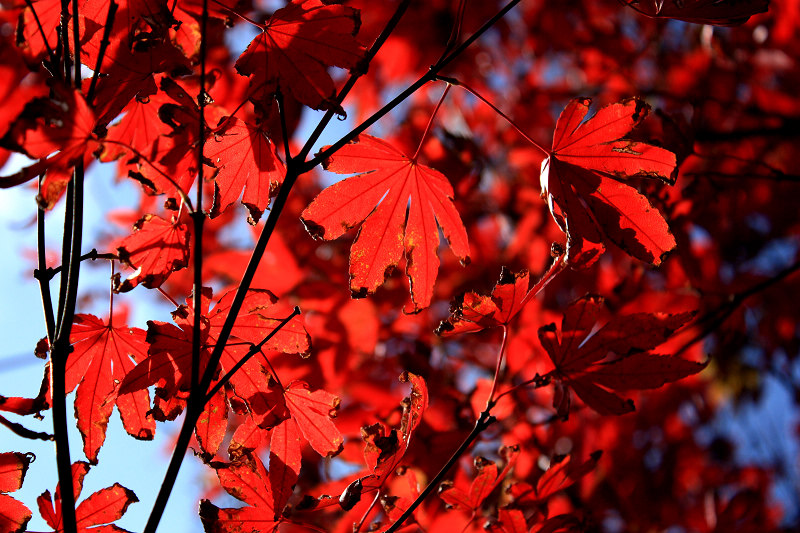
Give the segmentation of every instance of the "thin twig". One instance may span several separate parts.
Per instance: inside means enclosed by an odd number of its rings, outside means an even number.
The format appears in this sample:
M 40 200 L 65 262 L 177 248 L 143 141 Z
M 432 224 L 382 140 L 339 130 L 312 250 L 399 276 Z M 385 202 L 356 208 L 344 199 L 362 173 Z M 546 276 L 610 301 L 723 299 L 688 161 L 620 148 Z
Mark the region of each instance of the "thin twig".
M 504 7 L 452 52 L 431 67 L 427 73 L 422 76 L 393 99 L 355 128 L 326 149 L 315 155 L 315 157 L 304 163 L 302 168 L 303 172 L 311 170 L 358 136 L 391 111 L 425 84 L 435 79 L 439 73 L 520 2 L 522 0 L 511 0 Z
M 57 274 L 63 270 L 63 265 L 59 265 L 59 266 L 51 268 L 48 267 L 35 269 L 33 273 L 34 278 L 41 280 L 50 280 Z M 111 253 L 99 253 L 94 247 L 91 251 L 79 257 L 79 261 L 84 261 L 90 258 L 92 261 L 100 259 L 113 261 L 118 259 L 118 255 Z
M 247 353 L 221 378 L 218 381 L 210 391 L 206 394 L 204 403 L 208 403 L 219 390 L 227 383 L 228 383 L 235 373 L 255 355 L 260 352 L 265 344 L 270 340 L 285 326 L 296 316 L 300 316 L 301 310 L 296 306 L 291 314 L 284 319 L 263 339 L 257 344 L 251 346 Z M 270 367 L 277 382 L 283 390 L 283 387 L 270 363 Z
M 433 490 L 437 489 L 440 483 L 447 474 L 448 471 L 457 463 L 460 458 L 469 448 L 479 435 L 497 420 L 485 410 L 481 414 L 471 432 L 438 473 L 431 480 L 426 487 L 396 521 L 383 533 L 393 533 L 399 529 L 408 518 L 412 515 L 414 511 L 427 497 Z
M 336 105 L 327 110 L 325 114 L 309 137 L 299 153 L 297 157 L 302 160 L 306 158 L 326 127 L 336 113 L 335 107 L 341 107 L 346 97 L 352 89 L 357 81 L 367 70 L 373 59 L 398 24 L 410 4 L 410 0 L 403 0 L 399 4 L 393 15 L 388 22 L 381 33 L 366 53 L 361 62 L 360 68 L 351 73 L 347 81 L 337 96 L 334 101 Z
M 97 83 L 99 78 L 103 60 L 107 48 L 110 44 L 110 35 L 112 30 L 113 24 L 118 7 L 118 5 L 114 0 L 110 0 L 109 6 L 101 42 L 100 41 L 98 56 L 94 71 L 92 76 L 86 98 L 87 103 L 91 105 L 94 97 Z
M 51 290 L 49 282 L 52 276 L 46 279 L 39 278 L 36 272 L 43 272 L 47 269 L 46 262 L 46 248 L 45 239 L 46 235 L 45 210 L 39 205 L 37 205 L 37 247 L 38 269 L 34 271 L 34 276 L 39 282 L 41 298 L 45 319 L 47 337 L 51 344 L 55 337 L 55 318 L 52 300 Z M 38 185 L 40 194 L 41 192 L 42 178 L 40 177 Z

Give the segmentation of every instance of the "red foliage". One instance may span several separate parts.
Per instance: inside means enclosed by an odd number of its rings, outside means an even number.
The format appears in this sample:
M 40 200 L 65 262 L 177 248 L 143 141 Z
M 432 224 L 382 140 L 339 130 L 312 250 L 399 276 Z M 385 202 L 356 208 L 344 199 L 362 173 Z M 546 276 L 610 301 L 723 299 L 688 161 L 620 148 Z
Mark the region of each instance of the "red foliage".
M 0 179 L 0 188 L 27 187 L 36 200 L 37 268 L 45 320 L 33 317 L 45 379 L 19 396 L 0 396 L 0 426 L 21 438 L 55 440 L 58 487 L 73 484 L 72 493 L 43 493 L 37 501 L 43 521 L 55 532 L 110 531 L 136 497 L 118 482 L 77 503 L 90 463 L 99 469 L 118 452 L 105 444 L 109 418 L 116 405 L 127 434 L 151 440 L 158 424 L 179 420 L 172 461 L 145 532 L 154 533 L 182 461 L 195 461 L 206 471 L 208 487 L 191 527 L 209 532 L 418 530 L 507 533 L 587 531 L 789 531 L 799 524 L 796 464 L 786 453 L 748 463 L 725 419 L 781 383 L 798 402 L 800 228 L 796 139 L 800 117 L 798 8 L 790 0 L 710 0 L 525 2 L 284 0 L 0 2 L 0 162 L 16 162 Z M 0 452 L 0 530 L 26 532 L 33 502 L 14 499 L 30 467 L 40 479 L 49 475 L 27 453 Z M 157 291 L 172 304 L 172 320 L 132 321 L 118 313 L 101 320 L 105 290 L 82 273 L 88 260 L 112 261 L 111 299 L 144 316 L 143 293 Z M 87 190 L 101 165 L 135 190 L 91 203 Z M 88 462 L 73 461 L 64 428 L 71 403 Z M 224 490 L 245 505 L 229 508 L 216 499 Z M 52 423 L 52 433 L 30 429 L 43 417 Z M 116 221 L 96 232 L 83 222 Z M 61 234 L 60 255 L 47 248 Z

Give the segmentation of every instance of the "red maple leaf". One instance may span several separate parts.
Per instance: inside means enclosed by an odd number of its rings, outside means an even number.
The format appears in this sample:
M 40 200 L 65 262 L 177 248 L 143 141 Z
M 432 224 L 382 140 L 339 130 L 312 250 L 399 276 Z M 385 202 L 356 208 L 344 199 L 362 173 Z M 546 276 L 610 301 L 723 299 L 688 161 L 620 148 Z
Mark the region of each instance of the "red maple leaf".
M 254 455 L 228 464 L 222 463 L 212 463 L 211 465 L 216 471 L 221 485 L 230 495 L 246 503 L 247 507 L 221 509 L 204 498 L 200 503 L 200 514 L 206 533 L 235 533 L 273 531 L 281 521 L 280 510 L 273 505 L 272 488 L 269 475 L 260 459 Z
M 469 259 L 469 247 L 466 230 L 453 201 L 453 189 L 446 177 L 432 168 L 419 164 L 383 140 L 362 134 L 356 141 L 343 147 L 325 162 L 325 169 L 341 174 L 362 173 L 339 182 L 323 190 L 303 212 L 301 218 L 312 236 L 329 240 L 336 239 L 349 229 L 361 224 L 358 235 L 350 250 L 350 289 L 355 298 L 374 292 L 405 253 L 414 311 L 430 306 L 439 266 L 438 250 L 439 240 L 438 223 L 456 256 L 465 264 Z
M 156 384 L 170 397 L 182 396 L 190 387 L 193 328 L 193 310 L 190 297 L 187 305 L 181 306 L 172 314 L 177 325 L 152 321 L 148 323 L 149 356 L 138 364 L 120 384 L 120 393 L 129 393 Z M 230 370 L 245 356 L 251 344 L 260 343 L 283 319 L 266 316 L 276 311 L 277 298 L 268 291 L 253 289 L 247 295 L 233 329 L 229 343 L 222 353 L 219 366 L 224 373 Z M 265 363 L 262 355 L 250 358 L 231 378 L 230 383 L 234 395 L 245 401 L 251 415 L 262 426 L 275 421 L 275 411 L 282 412 L 281 394 L 271 388 Z M 223 296 L 212 310 L 208 311 L 211 301 L 211 289 L 204 289 L 201 325 L 201 374 L 210 356 L 210 348 L 215 344 L 233 300 L 234 290 Z M 218 399 L 207 405 L 196 429 L 200 443 L 207 455 L 213 456 L 223 437 L 227 410 L 226 403 Z M 265 344 L 263 348 L 290 353 L 306 353 L 310 347 L 310 340 L 300 317 L 294 317 Z
M 699 372 L 708 364 L 689 361 L 676 356 L 652 354 L 648 352 L 663 343 L 695 315 L 690 312 L 672 314 L 654 313 L 639 313 L 615 317 L 592 335 L 602 301 L 595 297 L 587 297 L 574 302 L 563 315 L 560 337 L 554 323 L 538 329 L 539 340 L 556 368 L 549 375 L 562 389 L 555 395 L 554 404 L 560 416 L 568 416 L 570 402 L 566 388 L 572 389 L 585 404 L 601 414 L 623 414 L 635 410 L 632 400 L 624 400 L 609 390 L 629 390 L 652 389 Z
M 111 486 L 93 493 L 76 507 L 75 514 L 79 533 L 91 533 L 122 532 L 127 531 L 112 524 L 124 514 L 131 503 L 139 502 L 137 496 L 133 492 L 116 482 Z M 57 533 L 63 531 L 60 494 L 61 488 L 59 483 L 56 487 L 54 499 L 47 490 L 37 498 L 37 502 L 41 516 L 50 527 Z M 77 462 L 72 464 L 73 490 L 76 501 L 82 490 L 84 478 L 89 471 L 90 465 L 85 462 Z
M 534 286 L 529 288 L 529 274 L 526 269 L 514 274 L 502 266 L 500 277 L 490 296 L 482 295 L 472 291 L 459 296 L 450 304 L 450 317 L 442 321 L 435 331 L 438 336 L 446 337 L 467 332 L 476 332 L 488 328 L 507 325 L 522 309 L 526 303 L 548 283 L 561 268 L 562 262 L 558 260 Z
M 80 314 L 75 317 L 70 339 L 74 350 L 68 359 L 66 373 L 66 389 L 68 393 L 76 388 L 75 409 L 77 424 L 83 438 L 85 455 L 93 465 L 97 463 L 97 454 L 105 439 L 108 422 L 114 406 L 118 408 L 124 427 L 129 434 L 139 439 L 152 439 L 155 431 L 155 420 L 148 413 L 150 409 L 150 398 L 146 390 L 120 396 L 116 395 L 117 386 L 135 366 L 131 358 L 142 360 L 146 357 L 148 345 L 145 341 L 145 332 L 138 328 L 131 328 L 125 325 L 112 326 L 112 320 L 107 323 L 92 315 Z M 118 323 L 125 320 L 125 315 L 116 317 Z
M 22 169 L 13 175 L 0 177 L 0 188 L 8 188 L 18 185 L 45 173 L 58 174 L 61 187 L 54 184 L 47 185 L 57 189 L 56 194 L 49 194 L 43 203 L 49 208 L 55 203 L 53 196 L 56 198 L 71 176 L 71 167 L 80 159 L 86 160 L 100 147 L 93 131 L 95 124 L 94 114 L 80 93 L 74 90 L 68 91 L 60 88 L 55 90 L 51 98 L 35 98 L 27 104 L 2 141 L 4 145 L 40 161 Z
M 410 395 L 402 400 L 403 411 L 399 430 L 394 428 L 387 432 L 380 422 L 361 429 L 362 437 L 366 443 L 364 451 L 367 467 L 373 472 L 357 479 L 349 484 L 338 500 L 341 507 L 348 510 L 354 507 L 361 499 L 364 494 L 375 492 L 381 489 L 400 464 L 409 445 L 413 432 L 417 428 L 428 405 L 428 390 L 423 378 L 410 372 L 404 372 L 400 377 L 400 381 L 411 383 L 412 389 Z
M 117 250 L 120 260 L 135 271 L 123 281 L 115 280 L 115 292 L 128 292 L 140 284 L 150 288 L 158 288 L 173 272 L 187 267 L 190 253 L 190 231 L 188 226 L 180 222 L 174 216 L 171 222 L 152 214 L 147 214 L 134 224 L 134 233 L 123 240 Z
M 571 486 L 584 476 L 594 470 L 602 454 L 601 449 L 592 453 L 586 462 L 574 462 L 572 455 L 562 456 L 557 456 L 552 459 L 548 468 L 538 479 L 535 487 L 525 482 L 516 483 L 510 487 L 509 493 L 514 497 L 515 503 L 522 505 L 535 503 L 540 504 L 544 502 L 554 494 Z
M 237 118 L 228 120 L 206 141 L 204 155 L 208 164 L 217 169 L 214 174 L 215 184 L 214 203 L 210 213 L 211 217 L 218 216 L 244 192 L 242 202 L 247 208 L 253 221 L 257 221 L 268 205 L 271 197 L 275 195 L 284 177 L 285 169 L 276 152 L 274 146 L 267 137 L 264 131 Z
M 620 180 L 634 176 L 657 177 L 671 184 L 676 162 L 674 153 L 655 146 L 623 139 L 647 114 L 649 107 L 641 101 L 632 99 L 602 108 L 590 120 L 584 121 L 591 99 L 579 98 L 571 101 L 560 115 L 555 129 L 552 149 L 541 165 L 541 193 L 547 197 L 551 213 L 558 224 L 567 235 L 567 258 L 573 268 L 587 266 L 597 260 L 605 248 L 604 241 L 608 239 L 635 258 L 658 265 L 665 254 L 674 248 L 675 242 L 664 219 L 642 194 Z
M 28 522 L 32 516 L 31 511 L 21 502 L 4 493 L 20 490 L 29 465 L 33 459 L 32 455 L 13 452 L 0 453 L 0 530 L 10 533 L 18 533 L 24 531 Z
M 445 482 L 440 486 L 439 495 L 447 504 L 457 509 L 473 513 L 477 513 L 486 499 L 504 480 L 516 462 L 519 452 L 519 446 L 502 447 L 499 454 L 507 460 L 505 466 L 499 474 L 497 466 L 495 462 L 479 456 L 475 457 L 474 464 L 477 474 L 469 487 L 456 485 L 451 482 Z
M 355 38 L 360 25 L 359 11 L 352 8 L 336 4 L 326 4 L 319 0 L 294 0 L 286 6 L 278 10 L 260 27 L 262 31 L 248 46 L 238 59 L 235 66 L 238 72 L 245 76 L 251 76 L 252 97 L 264 96 L 269 97 L 279 88 L 282 92 L 315 109 L 329 108 L 334 104 L 335 86 L 326 69 L 330 66 L 352 69 L 357 66 L 365 51 Z
M 181 306 L 172 314 L 177 326 L 162 322 L 148 321 L 149 357 L 139 363 L 134 370 L 127 375 L 120 388 L 120 393 L 128 393 L 161 382 L 161 386 L 173 391 L 180 389 L 189 390 L 188 379 L 191 373 L 193 311 L 190 297 L 187 305 Z M 220 364 L 223 370 L 232 368 L 248 349 L 247 343 L 259 343 L 280 323 L 281 319 L 264 316 L 277 302 L 277 298 L 267 290 L 251 289 L 245 299 L 242 310 L 235 323 L 229 344 L 223 352 Z M 213 346 L 225 320 L 235 292 L 226 293 L 212 310 L 208 310 L 212 294 L 210 289 L 204 288 L 203 300 L 201 341 L 204 347 L 201 351 L 201 364 L 205 365 L 209 356 L 208 349 Z M 265 348 L 294 353 L 306 353 L 310 346 L 308 336 L 299 317 L 295 317 L 265 344 Z M 249 391 L 252 386 L 257 392 L 263 388 L 265 369 L 253 358 L 233 376 L 232 383 L 235 389 L 239 384 Z M 240 393 L 246 400 L 249 395 Z M 248 368 L 250 363 L 258 368 Z M 243 377 L 249 375 L 252 379 L 248 380 Z

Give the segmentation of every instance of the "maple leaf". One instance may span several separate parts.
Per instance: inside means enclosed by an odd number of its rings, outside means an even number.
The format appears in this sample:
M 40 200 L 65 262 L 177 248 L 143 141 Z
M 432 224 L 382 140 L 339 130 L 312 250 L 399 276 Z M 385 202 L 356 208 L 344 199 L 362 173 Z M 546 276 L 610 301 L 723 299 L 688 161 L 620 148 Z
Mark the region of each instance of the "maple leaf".
M 654 313 L 639 313 L 615 317 L 593 334 L 601 300 L 595 297 L 587 297 L 574 302 L 563 315 L 560 338 L 554 323 L 538 329 L 539 340 L 556 368 L 549 375 L 560 384 L 573 390 L 585 404 L 601 414 L 623 414 L 635 410 L 632 400 L 624 400 L 609 390 L 652 389 L 699 372 L 708 364 L 690 361 L 674 356 L 653 354 L 648 352 L 665 342 L 675 331 L 683 326 L 695 315 L 691 312 L 672 314 Z M 567 416 L 569 411 L 568 396 L 562 398 L 557 393 L 554 403 L 560 416 Z
M 380 490 L 400 464 L 409 445 L 413 432 L 417 428 L 428 405 L 428 390 L 423 378 L 410 372 L 404 372 L 400 377 L 400 382 L 409 382 L 412 387 L 411 394 L 402 400 L 403 411 L 399 430 L 393 428 L 387 433 L 382 424 L 378 423 L 362 428 L 361 433 L 365 443 L 364 456 L 368 467 L 373 473 L 357 479 L 348 485 L 339 498 L 339 505 L 346 510 L 352 509 L 361 499 L 363 495 Z
M 115 277 L 114 290 L 118 292 L 128 292 L 140 284 L 148 288 L 157 288 L 175 271 L 185 268 L 188 264 L 190 249 L 189 245 L 190 231 L 188 226 L 178 221 L 175 216 L 171 222 L 152 214 L 147 214 L 134 224 L 134 233 L 123 240 L 117 250 L 120 260 L 136 271 L 121 282 Z
M 137 496 L 130 490 L 117 483 L 111 486 L 95 492 L 78 505 L 75 510 L 77 525 L 79 533 L 91 533 L 122 532 L 127 531 L 110 523 L 122 517 L 131 503 L 139 502 Z M 61 509 L 60 484 L 56 487 L 54 499 L 47 490 L 37 498 L 37 502 L 41 516 L 56 533 L 63 532 Z M 72 464 L 73 490 L 76 501 L 82 490 L 84 478 L 89 471 L 90 465 L 84 462 L 77 462 Z
M 272 489 L 267 471 L 259 458 L 254 455 L 228 464 L 222 463 L 212 463 L 211 465 L 216 471 L 221 485 L 230 495 L 246 503 L 247 507 L 221 509 L 204 498 L 200 503 L 200 517 L 206 533 L 260 533 L 266 531 L 272 531 L 281 523 L 280 510 L 273 506 Z
M 142 389 L 160 382 L 171 391 L 180 389 L 189 390 L 188 379 L 191 373 L 191 345 L 193 321 L 192 297 L 172 314 L 177 326 L 168 323 L 152 321 L 148 322 L 149 357 L 139 363 L 134 370 L 127 375 L 120 387 L 120 394 Z M 282 320 L 264 316 L 279 300 L 272 293 L 263 289 L 250 289 L 242 306 L 242 313 L 237 317 L 228 347 L 224 350 L 220 362 L 223 371 L 232 368 L 249 348 L 241 343 L 257 343 L 264 339 Z M 210 289 L 204 287 L 202 299 L 204 307 L 201 311 L 201 339 L 203 347 L 201 351 L 201 363 L 205 364 L 209 356 L 208 347 L 213 346 L 222 328 L 235 293 L 230 291 L 224 295 L 213 309 L 209 311 L 212 294 Z M 308 336 L 299 317 L 295 317 L 264 345 L 268 349 L 280 350 L 289 353 L 306 353 L 310 346 Z M 256 363 L 254 357 L 232 377 L 232 385 L 252 386 L 259 390 L 263 387 L 264 371 L 260 364 L 256 370 L 248 368 L 249 363 Z
M 339 399 L 334 395 L 322 390 L 309 391 L 307 383 L 298 381 L 289 384 L 284 391 L 285 402 L 291 416 L 306 439 L 315 451 L 323 456 L 332 455 L 338 452 L 343 442 L 343 438 L 331 419 L 339 405 Z
M 591 99 L 579 98 L 571 101 L 560 115 L 555 129 L 552 149 L 541 165 L 541 187 L 555 221 L 567 235 L 567 259 L 573 268 L 585 267 L 597 260 L 605 248 L 604 240 L 608 239 L 630 255 L 647 263 L 659 265 L 665 254 L 674 248 L 675 242 L 664 219 L 642 194 L 619 180 L 634 176 L 657 177 L 671 184 L 676 164 L 675 154 L 659 147 L 623 139 L 647 114 L 649 107 L 640 100 L 632 99 L 602 108 L 589 120 L 583 121 L 588 111 Z
M 293 492 L 294 486 L 299 477 L 301 463 L 302 451 L 299 445 L 301 434 L 300 428 L 295 418 L 289 418 L 284 420 L 272 429 L 270 441 L 270 463 L 269 477 L 273 499 L 272 508 L 280 511 L 284 508 Z M 332 445 L 338 441 L 337 450 L 343 440 L 337 429 L 335 435 L 331 441 Z
M 41 411 L 49 409 L 52 402 L 50 387 L 50 365 L 48 362 L 44 368 L 44 373 L 39 392 L 35 398 L 13 397 L 7 397 L 0 395 L 0 411 L 8 411 L 22 416 L 33 415 L 37 418 L 42 419 Z M 49 350 L 49 344 L 46 337 L 38 342 L 35 353 L 40 357 L 44 358 Z
M 335 87 L 325 67 L 332 66 L 351 69 L 356 67 L 364 54 L 364 49 L 355 38 L 360 25 L 359 11 L 349 7 L 336 4 L 326 4 L 319 0 L 295 0 L 278 10 L 261 27 L 261 33 L 252 40 L 235 64 L 237 71 L 244 76 L 252 76 L 250 84 L 255 96 L 262 95 L 268 98 L 278 90 L 315 109 L 327 109 L 334 105 Z
M 256 223 L 268 205 L 271 197 L 275 195 L 284 177 L 285 169 L 276 152 L 275 148 L 263 131 L 237 118 L 232 118 L 224 123 L 205 144 L 204 156 L 209 164 L 217 169 L 214 174 L 215 186 L 214 203 L 210 213 L 211 217 L 218 216 L 244 192 L 242 203 L 247 207 L 252 221 Z
M 9 492 L 13 492 L 21 488 L 27 470 L 33 459 L 33 455 L 14 452 L 0 453 L 0 530 L 10 533 L 19 533 L 25 530 L 28 522 L 32 516 L 31 512 L 23 503 L 5 494 Z
M 438 223 L 456 256 L 464 263 L 469 262 L 469 247 L 466 230 L 453 201 L 453 189 L 446 177 L 434 169 L 419 164 L 383 140 L 367 135 L 361 135 L 354 142 L 343 147 L 325 162 L 325 169 L 340 174 L 363 173 L 345 179 L 323 190 L 301 214 L 301 218 L 312 237 L 328 240 L 336 239 L 349 229 L 362 224 L 350 253 L 350 289 L 355 298 L 374 292 L 405 253 L 414 311 L 430 306 L 439 265 L 438 251 L 439 241 Z
M 765 12 L 768 10 L 770 0 L 743 0 L 731 1 L 709 0 L 626 0 L 626 4 L 640 13 L 653 18 L 670 18 L 700 24 L 707 24 L 729 26 L 744 24 L 752 15 Z
M 447 337 L 461 333 L 474 332 L 493 327 L 508 325 L 530 299 L 548 284 L 560 270 L 562 263 L 558 259 L 534 286 L 529 288 L 529 274 L 526 269 L 514 274 L 503 265 L 499 279 L 490 296 L 481 295 L 471 291 L 456 297 L 450 306 L 450 316 L 441 322 L 435 331 L 438 336 Z
M 571 486 L 583 477 L 595 469 L 602 454 L 601 449 L 591 453 L 589 459 L 583 462 L 575 462 L 571 455 L 553 457 L 548 468 L 538 479 L 535 487 L 523 482 L 516 483 L 510 487 L 509 493 L 514 497 L 515 503 L 519 505 L 532 504 L 542 504 L 554 494 Z
M 519 446 L 502 447 L 500 453 L 506 460 L 506 464 L 502 471 L 498 474 L 497 466 L 495 462 L 479 456 L 475 457 L 473 464 L 478 473 L 468 488 L 461 487 L 453 484 L 453 482 L 444 482 L 440 485 L 439 494 L 446 504 L 457 509 L 473 513 L 478 512 L 486 499 L 504 480 L 516 462 L 519 452 Z
M 55 202 L 53 196 L 57 197 L 71 175 L 70 169 L 80 158 L 85 160 L 100 147 L 93 132 L 95 123 L 94 114 L 80 93 L 57 88 L 51 98 L 36 98 L 27 104 L 0 144 L 8 148 L 22 153 L 33 159 L 40 159 L 40 161 L 22 169 L 13 175 L 0 177 L 0 188 L 8 188 L 16 186 L 47 172 L 61 176 L 58 181 L 63 182 L 61 187 L 55 186 L 57 191 L 48 195 L 40 204 L 50 208 Z
M 96 464 L 98 451 L 104 442 L 108 421 L 114 406 L 118 408 L 123 425 L 128 433 L 138 439 L 152 439 L 155 431 L 155 420 L 148 413 L 150 409 L 150 399 L 147 390 L 116 396 L 117 386 L 135 366 L 131 358 L 142 360 L 146 358 L 148 347 L 143 330 L 122 325 L 114 327 L 111 320 L 107 323 L 92 315 L 80 314 L 75 316 L 70 338 L 73 350 L 67 362 L 66 375 L 66 389 L 68 393 L 76 388 L 75 409 L 77 424 L 84 442 L 84 453 L 91 463 Z M 124 320 L 124 316 L 117 316 L 117 321 Z

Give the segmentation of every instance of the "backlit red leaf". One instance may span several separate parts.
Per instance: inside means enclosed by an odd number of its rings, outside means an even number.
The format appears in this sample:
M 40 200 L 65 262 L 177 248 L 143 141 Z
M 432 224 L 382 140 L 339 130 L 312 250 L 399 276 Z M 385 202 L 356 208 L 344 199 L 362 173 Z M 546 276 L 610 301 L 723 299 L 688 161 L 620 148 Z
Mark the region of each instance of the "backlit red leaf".
M 271 197 L 276 193 L 285 173 L 285 169 L 276 152 L 274 147 L 263 131 L 237 118 L 233 118 L 206 141 L 204 153 L 208 163 L 217 169 L 214 175 L 215 183 L 214 204 L 210 214 L 213 217 L 220 214 L 241 195 L 243 189 L 242 203 L 248 208 L 252 220 L 257 221 L 268 205 Z
M 273 508 L 279 511 L 283 509 L 292 493 L 300 472 L 302 454 L 301 439 L 301 433 L 297 422 L 293 417 L 283 421 L 272 429 L 270 443 L 269 478 L 273 493 Z
M 316 452 L 323 456 L 335 454 L 342 445 L 343 437 L 333 422 L 332 418 L 339 406 L 339 399 L 335 396 L 322 390 L 311 391 L 304 382 L 293 382 L 285 389 L 284 394 L 287 408 L 302 434 Z
M 173 272 L 187 267 L 190 253 L 189 243 L 190 239 L 190 231 L 187 225 L 176 220 L 168 221 L 156 215 L 148 214 L 134 224 L 134 233 L 123 240 L 117 250 L 120 260 L 136 271 L 124 280 L 115 284 L 115 291 L 126 292 L 141 284 L 148 288 L 158 288 Z
M 671 183 L 676 163 L 675 155 L 667 150 L 647 144 L 622 139 L 647 115 L 649 107 L 639 100 L 631 99 L 602 108 L 589 120 L 584 121 L 591 99 L 575 99 L 569 103 L 558 119 L 550 155 L 541 164 L 541 186 L 554 218 L 567 236 L 567 254 L 569 263 L 576 268 L 589 265 L 598 259 L 605 247 L 604 240 L 609 240 L 637 259 L 658 265 L 665 254 L 675 247 L 675 242 L 664 219 L 646 198 L 620 180 L 634 176 L 656 177 Z
M 105 439 L 107 425 L 114 405 L 118 407 L 126 432 L 139 439 L 152 439 L 155 431 L 155 420 L 147 413 L 150 409 L 150 399 L 147 391 L 139 391 L 117 397 L 117 386 L 135 366 L 132 358 L 142 361 L 146 358 L 148 347 L 143 330 L 122 325 L 114 327 L 92 315 L 76 315 L 70 338 L 74 350 L 68 359 L 66 374 L 66 385 L 68 393 L 77 387 L 75 410 L 78 427 L 84 440 L 84 453 L 91 463 L 96 463 L 98 452 Z
M 434 169 L 419 164 L 383 140 L 362 134 L 356 142 L 345 146 L 326 162 L 325 169 L 341 174 L 362 173 L 339 182 L 322 191 L 300 216 L 313 237 L 328 240 L 336 239 L 349 229 L 361 224 L 358 235 L 350 250 L 350 290 L 356 298 L 373 292 L 383 283 L 388 272 L 396 267 L 405 252 L 414 310 L 419 310 L 430 305 L 439 265 L 438 251 L 439 239 L 438 225 L 457 257 L 463 262 L 469 261 L 469 247 L 466 230 L 453 202 L 453 189 L 446 177 Z
M 200 500 L 200 517 L 207 533 L 258 533 L 273 530 L 281 521 L 280 516 L 273 506 L 272 490 L 266 470 L 257 455 L 244 460 L 236 461 L 230 464 L 212 463 L 222 486 L 230 495 L 246 503 L 248 507 L 221 509 L 207 500 Z
M 114 531 L 125 531 L 110 523 L 122 517 L 130 504 L 139 501 L 133 492 L 117 483 L 111 486 L 96 492 L 77 505 L 75 512 L 79 533 L 104 533 Z M 60 485 L 57 485 L 54 498 L 48 490 L 37 498 L 40 513 L 47 524 L 57 533 L 63 532 L 61 509 Z M 84 462 L 77 462 L 72 465 L 74 496 L 77 501 L 83 486 L 83 480 L 89 470 L 89 465 Z
M 330 66 L 352 69 L 361 61 L 364 50 L 355 38 L 360 25 L 359 11 L 352 8 L 336 4 L 328 4 L 318 0 L 295 0 L 275 12 L 264 24 L 261 32 L 248 46 L 238 59 L 235 66 L 239 73 L 245 76 L 251 76 L 251 87 L 256 95 L 270 96 L 278 90 L 315 109 L 329 108 L 333 103 L 336 88 L 326 69 Z
M 563 316 L 560 337 L 554 323 L 543 327 L 538 332 L 540 341 L 556 368 L 550 375 L 560 384 L 570 388 L 590 407 L 601 414 L 621 414 L 635 410 L 632 401 L 623 399 L 608 390 L 652 389 L 700 372 L 708 363 L 698 363 L 677 357 L 652 354 L 647 351 L 662 344 L 678 329 L 687 323 L 695 314 L 688 312 L 673 314 L 653 313 L 641 313 L 616 317 L 592 334 L 600 308 L 600 299 L 588 297 L 571 304 Z M 569 401 L 562 397 L 554 405 L 561 416 L 568 416 Z

